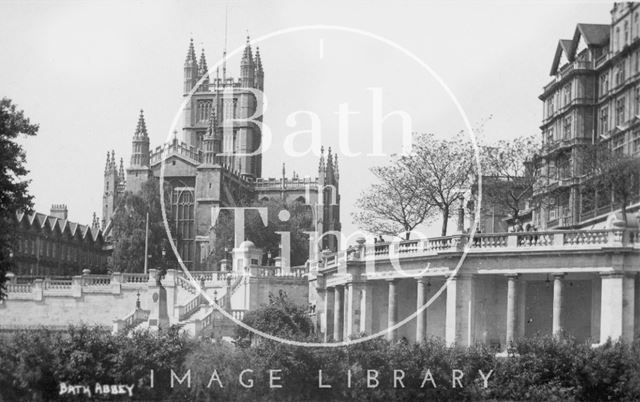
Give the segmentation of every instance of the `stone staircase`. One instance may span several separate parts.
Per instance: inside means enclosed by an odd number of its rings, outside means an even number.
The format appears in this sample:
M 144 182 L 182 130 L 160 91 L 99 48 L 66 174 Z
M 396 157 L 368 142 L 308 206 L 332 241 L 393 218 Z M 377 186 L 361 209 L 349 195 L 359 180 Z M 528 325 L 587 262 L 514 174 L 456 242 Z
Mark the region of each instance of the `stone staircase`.
M 169 270 L 162 280 L 162 284 L 165 290 L 170 290 L 175 293 L 168 292 L 174 300 L 173 308 L 168 308 L 169 321 L 171 325 L 179 326 L 180 330 L 191 336 L 232 336 L 235 323 L 226 317 L 208 301 L 215 300 L 221 308 L 225 308 L 234 318 L 241 319 L 244 315 L 244 309 L 231 310 L 231 302 L 233 295 L 238 289 L 244 278 L 241 274 L 225 272 L 190 272 L 193 278 L 202 290 L 202 294 L 198 291 L 198 286 L 181 271 Z M 150 328 L 149 324 L 150 310 L 143 310 L 138 308 L 121 319 L 114 321 L 114 332 L 124 332 L 129 333 Z

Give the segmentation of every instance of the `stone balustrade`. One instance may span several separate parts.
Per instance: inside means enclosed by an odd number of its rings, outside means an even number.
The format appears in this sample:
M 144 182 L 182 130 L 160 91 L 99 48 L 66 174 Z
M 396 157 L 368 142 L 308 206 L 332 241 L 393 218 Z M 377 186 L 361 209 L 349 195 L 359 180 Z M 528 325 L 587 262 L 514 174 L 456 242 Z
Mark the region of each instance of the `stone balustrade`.
M 536 232 L 526 232 L 477 234 L 471 237 L 467 234 L 463 234 L 441 237 L 407 240 L 369 244 L 364 244 L 359 248 L 351 249 L 348 253 L 343 251 L 324 255 L 319 262 L 312 262 L 313 269 L 323 269 L 336 267 L 341 259 L 346 256 L 349 260 L 361 261 L 397 258 L 412 258 L 418 255 L 436 255 L 442 253 L 461 252 L 465 250 L 468 244 L 470 253 L 476 253 L 502 251 L 508 252 L 530 250 L 586 248 L 629 247 L 640 247 L 640 235 L 638 230 L 608 229 L 596 230 L 567 230 Z
M 148 321 L 150 314 L 150 310 L 136 309 L 133 312 L 122 319 L 114 320 L 113 328 L 113 332 L 117 333 L 118 332 L 131 330 L 143 322 Z
M 178 320 L 182 321 L 186 319 L 192 315 L 199 309 L 201 305 L 208 305 L 207 299 L 201 294 L 197 294 L 196 296 L 183 306 L 177 306 L 178 314 Z
M 419 341 L 429 336 L 441 337 L 448 344 L 471 345 L 478 341 L 504 349 L 516 339 L 540 333 L 555 334 L 565 330 L 580 339 L 603 343 L 609 338 L 630 341 L 640 335 L 637 314 L 640 309 L 640 300 L 637 296 L 640 285 L 640 232 L 636 229 L 613 229 L 540 231 L 507 233 L 467 234 L 359 245 L 337 253 L 323 252 L 320 259 L 310 263 L 310 285 L 315 289 L 316 325 L 326 341 L 340 341 L 362 333 L 371 334 L 397 326 L 384 334 L 390 339 L 401 337 Z
M 264 278 L 267 277 L 289 279 L 295 279 L 306 280 L 305 275 L 308 271 L 305 266 L 286 269 L 276 266 L 270 266 L 268 267 L 250 267 L 249 269 L 251 278 L 252 277 Z

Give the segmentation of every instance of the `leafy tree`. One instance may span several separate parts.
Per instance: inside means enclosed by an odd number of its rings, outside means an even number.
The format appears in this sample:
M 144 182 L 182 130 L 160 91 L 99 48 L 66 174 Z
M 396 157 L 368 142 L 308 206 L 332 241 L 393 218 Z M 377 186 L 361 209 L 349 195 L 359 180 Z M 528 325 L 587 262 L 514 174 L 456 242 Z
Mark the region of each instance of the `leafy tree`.
M 307 261 L 309 244 L 308 235 L 303 232 L 313 229 L 313 217 L 309 206 L 305 204 L 295 201 L 290 202 L 285 200 L 270 199 L 253 202 L 250 206 L 267 208 L 268 214 L 267 227 L 257 211 L 248 211 L 245 216 L 245 237 L 266 252 L 271 251 L 272 257 L 279 256 L 281 237 L 277 232 L 290 232 L 291 262 L 292 266 L 302 265 Z M 234 224 L 231 212 L 222 211 L 214 228 L 215 244 L 210 263 L 212 265 L 225 258 L 234 246 Z M 289 220 L 280 220 L 280 214 L 283 210 L 288 212 Z
M 409 172 L 404 169 L 402 165 L 396 161 L 387 166 L 375 167 L 370 169 L 380 182 L 372 185 L 369 189 L 362 193 L 355 205 L 362 210 L 353 214 L 354 221 L 363 229 L 374 234 L 385 234 L 393 236 L 403 232 L 408 240 L 412 230 L 432 217 L 434 210 L 418 186 L 411 185 L 411 177 Z
M 27 213 L 32 212 L 33 202 L 32 196 L 28 194 L 29 180 L 24 179 L 28 172 L 24 165 L 26 161 L 26 154 L 22 146 L 15 141 L 20 135 L 35 136 L 39 128 L 37 124 L 31 124 L 29 119 L 7 98 L 1 98 L 0 103 L 0 221 L 3 221 L 0 225 L 0 300 L 6 296 L 4 286 L 6 279 L 5 275 L 14 266 L 11 258 L 12 248 L 15 241 L 15 213 L 19 211 Z
M 146 216 L 149 213 L 149 240 L 148 247 L 149 259 L 148 264 L 149 268 L 159 268 L 164 271 L 169 265 L 174 264 L 176 260 L 168 242 L 162 214 L 162 208 L 159 194 L 159 183 L 157 179 L 151 178 L 144 184 L 141 192 L 137 193 L 127 192 L 118 206 L 113 216 L 113 224 L 112 235 L 113 241 L 112 270 L 122 272 L 142 272 L 144 266 L 145 250 Z M 171 224 L 171 213 L 167 202 L 167 217 Z M 163 258 L 163 248 L 166 254 Z M 165 200 L 171 199 L 166 195 Z
M 519 214 L 525 207 L 526 202 L 532 197 L 534 188 L 537 178 L 532 160 L 534 156 L 539 150 L 539 143 L 533 135 L 528 137 L 519 137 L 509 141 L 499 141 L 496 146 L 490 146 L 483 147 L 483 205 L 494 206 L 500 210 L 509 213 L 514 220 L 519 219 Z
M 400 162 L 410 177 L 410 184 L 416 192 L 424 197 L 424 201 L 440 210 L 442 217 L 442 226 L 441 235 L 446 237 L 448 220 L 453 210 L 452 205 L 461 198 L 472 182 L 475 169 L 474 151 L 469 141 L 464 138 L 464 134 L 460 133 L 454 137 L 445 139 L 438 139 L 432 134 L 425 134 L 417 135 L 414 140 L 412 153 L 401 158 Z
M 266 333 L 277 336 L 291 339 L 292 338 L 306 337 L 312 334 L 313 324 L 309 318 L 306 306 L 297 305 L 290 301 L 284 291 L 280 290 L 277 296 L 270 293 L 268 303 L 255 310 L 248 312 L 244 317 L 243 322 L 251 327 Z M 237 327 L 236 334 L 243 339 L 250 335 L 249 331 L 241 327 Z

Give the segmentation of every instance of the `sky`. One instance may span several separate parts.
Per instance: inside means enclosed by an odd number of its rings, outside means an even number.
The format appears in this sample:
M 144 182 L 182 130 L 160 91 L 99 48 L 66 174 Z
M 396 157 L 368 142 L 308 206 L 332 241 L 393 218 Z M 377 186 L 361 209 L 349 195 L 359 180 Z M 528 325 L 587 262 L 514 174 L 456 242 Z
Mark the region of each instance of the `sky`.
M 263 177 L 279 177 L 284 162 L 288 173 L 316 177 L 320 144 L 339 153 L 342 231 L 350 233 L 357 229 L 351 217 L 356 199 L 374 180 L 368 168 L 389 162 L 391 155 L 402 151 L 402 132 L 431 132 L 443 137 L 483 125 L 482 135 L 487 142 L 538 133 L 543 108 L 537 97 L 546 83 L 558 38 L 572 38 L 576 23 L 609 23 L 611 3 L 600 2 L 550 1 L 539 2 L 471 1 L 236 1 L 0 1 L 0 95 L 12 99 L 40 129 L 36 138 L 23 139 L 36 210 L 48 213 L 51 204 L 66 203 L 71 220 L 90 224 L 93 211 L 101 215 L 105 153 L 112 149 L 128 163 L 139 110 L 144 108 L 152 149 L 167 139 L 182 102 L 183 66 L 190 37 L 194 39 L 197 54 L 204 48 L 210 69 L 220 60 L 225 42 L 225 9 L 228 9 L 227 46 L 230 53 L 243 47 L 248 33 L 259 46 L 265 72 L 265 94 L 269 102 L 263 118 L 274 139 L 263 157 Z M 239 54 L 228 60 L 228 74 L 239 76 Z M 381 153 L 374 148 L 376 127 L 381 127 Z M 392 113 L 379 125 L 374 118 Z M 437 224 L 426 231 L 438 232 Z M 373 106 L 378 98 L 380 111 Z

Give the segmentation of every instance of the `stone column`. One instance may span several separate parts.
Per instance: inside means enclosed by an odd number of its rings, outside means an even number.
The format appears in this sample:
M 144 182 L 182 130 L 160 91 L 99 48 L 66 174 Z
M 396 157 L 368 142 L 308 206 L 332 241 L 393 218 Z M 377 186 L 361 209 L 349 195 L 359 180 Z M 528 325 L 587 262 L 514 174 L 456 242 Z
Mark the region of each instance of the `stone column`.
M 326 299 L 326 289 L 319 287 L 315 287 L 316 295 L 315 312 L 316 312 L 314 325 L 316 333 L 324 333 L 323 327 L 324 325 L 323 321 L 324 319 Z
M 591 281 L 592 285 L 591 292 L 591 323 L 590 334 L 591 338 L 594 343 L 600 343 L 600 323 L 601 315 L 600 317 L 601 303 L 601 289 L 602 285 L 599 277 L 594 277 Z
M 387 281 L 388 283 L 388 322 L 387 327 L 388 329 L 396 325 L 397 321 L 398 310 L 397 299 L 397 287 L 398 279 L 391 279 Z M 387 334 L 387 339 L 391 341 L 396 340 L 397 330 L 390 330 Z
M 334 341 L 341 341 L 343 338 L 343 324 L 344 316 L 343 307 L 344 287 L 341 285 L 335 287 L 334 298 L 334 316 L 333 335 Z
M 426 337 L 426 308 L 422 311 L 418 311 L 421 308 L 422 308 L 427 301 L 426 288 L 427 278 L 423 277 L 420 277 L 416 279 L 417 281 L 417 301 L 416 306 L 417 312 L 416 323 L 416 342 L 422 342 Z
M 472 345 L 474 341 L 475 313 L 475 300 L 473 281 L 472 275 L 464 276 L 458 275 L 447 282 L 446 316 L 445 339 L 447 345 L 454 345 L 467 346 Z
M 563 299 L 564 298 L 563 291 L 563 280 L 564 274 L 554 274 L 553 289 L 553 306 L 552 335 L 558 335 L 562 331 L 563 317 L 564 312 Z
M 640 333 L 640 278 L 638 274 L 633 275 L 634 281 L 634 336 L 634 340 Z
M 373 298 L 372 291 L 372 283 L 365 283 L 360 286 L 360 291 L 361 295 L 360 300 L 360 322 L 359 331 L 368 335 L 371 335 L 373 330 L 372 323 Z
M 334 312 L 334 306 L 335 288 L 326 288 L 325 295 L 325 301 L 323 318 L 322 326 L 323 324 L 324 341 L 328 342 L 330 338 L 333 334 Z
M 343 288 L 344 293 L 343 294 L 343 332 L 342 339 L 346 341 L 351 333 L 351 327 L 352 319 L 351 315 L 352 309 L 351 299 L 352 291 L 352 283 L 347 283 Z
M 356 336 L 361 332 L 360 327 L 361 301 L 360 299 L 361 295 L 360 289 L 361 285 L 357 283 L 348 283 L 345 295 L 346 313 L 346 321 L 345 330 L 346 336 Z
M 182 291 L 182 288 L 176 286 L 176 277 L 180 273 L 174 269 L 167 269 L 165 276 L 163 279 L 163 285 L 167 292 L 167 309 L 170 314 L 170 318 L 171 324 L 177 323 L 178 319 L 177 315 L 174 312 L 176 309 L 178 297 L 178 292 Z M 204 287 L 203 292 L 204 294 Z
M 600 339 L 600 343 L 605 342 L 609 337 L 613 340 L 621 339 L 628 342 L 633 341 L 635 305 L 634 307 L 635 291 L 635 280 L 633 276 L 626 276 L 621 272 L 602 275 Z
M 623 340 L 629 343 L 634 341 L 635 319 L 635 273 L 630 275 L 626 275 L 623 280 L 623 315 L 622 336 Z
M 507 280 L 507 302 L 506 325 L 506 348 L 510 347 L 515 339 L 515 334 L 517 322 L 516 308 L 518 284 L 518 274 L 514 275 L 508 275 Z
M 518 284 L 517 307 L 517 328 L 516 333 L 518 338 L 525 338 L 527 318 L 526 317 L 526 298 L 527 282 L 523 279 L 519 279 Z

